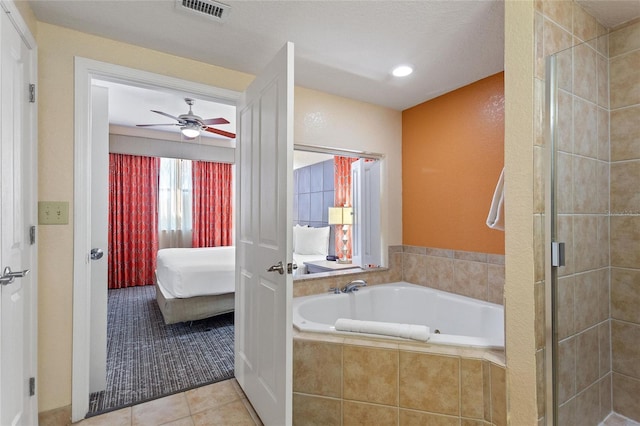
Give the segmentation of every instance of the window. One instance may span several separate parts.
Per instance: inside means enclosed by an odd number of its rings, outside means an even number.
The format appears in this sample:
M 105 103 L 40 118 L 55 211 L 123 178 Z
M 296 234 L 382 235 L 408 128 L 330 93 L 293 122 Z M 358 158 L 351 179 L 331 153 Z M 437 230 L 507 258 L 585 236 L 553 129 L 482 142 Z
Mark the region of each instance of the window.
M 160 248 L 175 247 L 191 247 L 192 235 L 192 200 L 193 196 L 192 179 L 192 160 L 161 158 L 160 166 L 159 189 L 158 225 L 160 238 Z

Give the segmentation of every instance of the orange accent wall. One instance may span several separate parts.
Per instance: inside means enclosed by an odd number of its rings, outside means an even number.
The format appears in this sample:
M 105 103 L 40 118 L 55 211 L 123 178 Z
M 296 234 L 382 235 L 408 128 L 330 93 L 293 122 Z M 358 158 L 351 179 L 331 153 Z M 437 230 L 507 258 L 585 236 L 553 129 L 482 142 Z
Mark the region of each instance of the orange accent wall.
M 402 118 L 403 244 L 455 250 L 500 254 L 504 254 L 504 232 L 487 228 L 486 221 L 494 190 L 504 164 L 504 73 L 499 73 L 404 111 Z

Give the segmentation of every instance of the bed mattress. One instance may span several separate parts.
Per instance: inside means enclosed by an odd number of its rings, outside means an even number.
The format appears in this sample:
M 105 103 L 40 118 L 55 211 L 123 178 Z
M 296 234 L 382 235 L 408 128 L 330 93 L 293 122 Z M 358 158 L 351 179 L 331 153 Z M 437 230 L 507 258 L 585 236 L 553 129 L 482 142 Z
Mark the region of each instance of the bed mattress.
M 233 293 L 235 289 L 235 247 L 191 248 L 180 248 L 162 249 L 158 251 L 156 275 L 157 282 L 163 288 L 166 298 L 187 298 L 199 296 Z

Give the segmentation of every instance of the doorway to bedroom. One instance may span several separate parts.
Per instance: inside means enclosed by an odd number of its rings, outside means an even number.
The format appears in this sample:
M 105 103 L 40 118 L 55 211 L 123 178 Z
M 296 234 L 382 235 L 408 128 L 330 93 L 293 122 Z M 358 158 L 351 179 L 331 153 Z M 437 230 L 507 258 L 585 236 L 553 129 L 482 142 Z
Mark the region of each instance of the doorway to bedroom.
M 121 82 L 93 80 L 92 152 L 92 240 L 98 258 L 92 261 L 91 357 L 89 416 L 231 378 L 234 365 L 234 336 L 233 305 L 235 261 L 233 222 L 235 159 L 235 106 L 222 104 L 188 93 L 179 93 L 159 88 L 137 87 Z

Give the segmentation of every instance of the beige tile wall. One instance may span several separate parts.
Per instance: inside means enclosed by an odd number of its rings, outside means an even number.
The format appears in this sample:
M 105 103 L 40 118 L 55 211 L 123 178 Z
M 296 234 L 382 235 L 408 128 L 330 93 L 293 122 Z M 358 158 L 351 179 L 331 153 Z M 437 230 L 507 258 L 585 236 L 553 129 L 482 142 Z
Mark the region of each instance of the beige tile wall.
M 637 400 L 640 392 L 640 183 L 640 21 L 611 33 L 609 37 L 611 116 L 611 276 L 611 332 L 613 383 L 613 410 L 640 423 L 640 405 Z
M 545 58 L 557 52 L 558 110 L 557 135 L 558 156 L 557 219 L 558 240 L 566 243 L 566 267 L 560 268 L 558 284 L 558 332 L 560 340 L 558 350 L 558 391 L 560 424 L 597 425 L 611 410 L 611 386 L 609 314 L 609 207 L 610 190 L 609 87 L 608 39 L 604 38 L 594 39 L 609 32 L 574 1 L 555 1 L 537 0 L 535 21 L 536 77 L 534 83 L 535 90 L 536 132 L 534 154 L 536 175 L 534 197 L 535 267 L 536 333 L 538 381 L 538 411 L 541 422 L 545 414 L 545 297 L 544 203 L 545 147 Z
M 403 280 L 412 283 L 442 290 L 494 303 L 503 304 L 504 276 L 504 255 L 491 254 L 450 250 L 412 246 L 404 246 L 402 256 L 402 272 Z
M 333 287 L 341 287 L 350 281 L 356 279 L 365 279 L 369 285 L 373 285 L 401 281 L 438 289 L 498 304 L 503 304 L 504 276 L 504 255 L 447 250 L 413 246 L 394 246 L 389 248 L 389 267 L 381 270 L 373 270 L 357 273 L 349 272 L 326 274 L 311 274 L 299 280 L 294 281 L 294 297 L 324 293 Z
M 536 282 L 537 347 L 539 416 L 544 417 L 544 297 L 537 297 L 544 293 L 544 160 L 544 60 L 546 56 L 573 46 L 577 47 L 558 54 L 558 147 L 558 240 L 566 242 L 567 267 L 560 268 L 558 287 L 559 380 L 560 424 L 596 425 L 611 409 L 640 421 L 640 407 L 635 398 L 640 390 L 638 371 L 627 366 L 640 363 L 640 324 L 637 314 L 640 300 L 640 193 L 637 188 L 640 180 L 640 58 L 640 22 L 610 33 L 574 2 L 537 0 L 536 5 L 536 145 L 534 151 L 536 169 L 534 209 L 534 226 L 536 238 Z
M 360 425 L 365 424 L 388 425 L 506 425 L 505 369 L 503 365 L 483 358 L 481 353 L 477 358 L 460 355 L 454 350 L 449 353 L 430 353 L 427 346 L 412 348 L 392 343 L 336 338 L 320 341 L 307 337 L 294 336 L 293 425 Z

